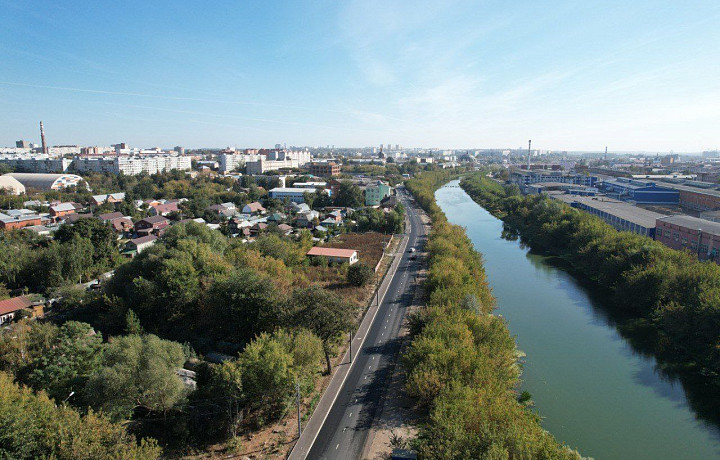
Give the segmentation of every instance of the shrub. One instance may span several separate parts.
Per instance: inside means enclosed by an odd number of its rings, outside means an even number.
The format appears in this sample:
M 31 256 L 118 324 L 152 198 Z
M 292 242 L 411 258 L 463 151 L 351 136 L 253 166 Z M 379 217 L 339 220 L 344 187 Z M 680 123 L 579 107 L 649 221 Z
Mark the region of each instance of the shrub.
M 367 285 L 373 278 L 375 273 L 373 269 L 367 265 L 363 263 L 357 263 L 350 266 L 347 270 L 347 279 L 348 283 L 354 286 L 358 286 L 358 287 Z

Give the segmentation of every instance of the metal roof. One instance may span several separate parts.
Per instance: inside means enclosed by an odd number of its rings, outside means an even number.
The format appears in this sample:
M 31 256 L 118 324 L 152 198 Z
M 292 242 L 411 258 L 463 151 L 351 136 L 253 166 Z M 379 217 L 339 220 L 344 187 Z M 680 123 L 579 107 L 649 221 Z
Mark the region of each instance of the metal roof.
M 666 223 L 675 225 L 698 231 L 702 230 L 702 232 L 715 235 L 720 235 L 720 223 L 715 222 L 686 215 L 672 215 L 674 216 L 663 217 L 658 219 Z
M 358 252 L 352 249 L 341 249 L 333 248 L 317 247 L 317 246 L 312 248 L 307 254 L 309 256 L 321 256 L 334 257 L 349 258 Z

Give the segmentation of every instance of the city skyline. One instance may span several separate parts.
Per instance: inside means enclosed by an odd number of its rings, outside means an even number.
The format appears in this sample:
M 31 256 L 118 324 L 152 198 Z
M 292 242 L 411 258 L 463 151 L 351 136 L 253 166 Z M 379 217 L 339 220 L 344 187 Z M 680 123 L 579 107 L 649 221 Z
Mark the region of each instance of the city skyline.
M 0 57 L 11 64 L 0 79 L 1 118 L 0 145 L 13 145 L 18 138 L 40 143 L 37 121 L 44 120 L 49 144 L 106 145 L 123 141 L 133 145 L 183 145 L 187 147 L 301 145 L 368 146 L 391 141 L 409 147 L 469 148 L 521 146 L 530 137 L 539 149 L 600 151 L 607 144 L 613 150 L 696 152 L 719 147 L 720 53 L 712 44 L 720 41 L 717 23 L 720 7 L 710 1 L 681 5 L 669 2 L 601 3 L 533 5 L 478 4 L 474 2 L 428 3 L 318 2 L 277 6 L 224 4 L 126 3 L 119 5 L 68 5 L 45 2 L 29 4 L 1 1 L 6 14 L 0 30 Z

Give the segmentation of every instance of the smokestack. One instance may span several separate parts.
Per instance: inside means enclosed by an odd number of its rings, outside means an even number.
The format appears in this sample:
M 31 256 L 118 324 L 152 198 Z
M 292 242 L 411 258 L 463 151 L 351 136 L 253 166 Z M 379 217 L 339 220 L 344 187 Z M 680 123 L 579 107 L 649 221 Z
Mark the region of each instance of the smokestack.
M 529 172 L 531 168 L 531 166 L 530 168 L 531 162 L 531 140 L 529 140 L 528 143 L 528 153 L 527 168 Z
M 44 122 L 40 121 L 40 132 L 41 136 L 42 152 L 44 154 L 48 154 L 49 152 L 46 142 L 45 134 L 44 129 L 43 123 Z

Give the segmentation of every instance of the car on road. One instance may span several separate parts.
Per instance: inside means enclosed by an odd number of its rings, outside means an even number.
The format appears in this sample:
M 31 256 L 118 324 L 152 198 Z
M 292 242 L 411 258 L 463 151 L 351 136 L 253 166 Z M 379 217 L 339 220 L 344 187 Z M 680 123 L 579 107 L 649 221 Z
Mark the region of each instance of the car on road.
M 416 251 L 414 247 L 412 247 L 407 251 L 410 253 L 414 253 Z

